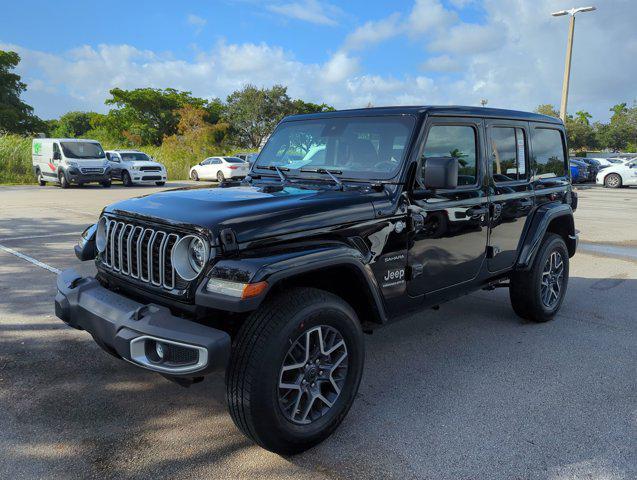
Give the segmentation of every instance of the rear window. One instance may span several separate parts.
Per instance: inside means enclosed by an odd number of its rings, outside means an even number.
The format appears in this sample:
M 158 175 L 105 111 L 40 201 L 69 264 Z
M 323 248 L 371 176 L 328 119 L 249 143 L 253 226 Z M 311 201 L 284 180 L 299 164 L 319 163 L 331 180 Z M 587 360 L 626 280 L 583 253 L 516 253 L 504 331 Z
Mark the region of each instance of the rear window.
M 541 178 L 560 177 L 566 175 L 564 150 L 561 132 L 559 130 L 544 128 L 535 128 L 533 131 L 532 142 L 533 152 L 536 169 L 536 175 Z
M 224 157 L 224 160 L 229 163 L 245 163 L 245 161 L 237 157 Z

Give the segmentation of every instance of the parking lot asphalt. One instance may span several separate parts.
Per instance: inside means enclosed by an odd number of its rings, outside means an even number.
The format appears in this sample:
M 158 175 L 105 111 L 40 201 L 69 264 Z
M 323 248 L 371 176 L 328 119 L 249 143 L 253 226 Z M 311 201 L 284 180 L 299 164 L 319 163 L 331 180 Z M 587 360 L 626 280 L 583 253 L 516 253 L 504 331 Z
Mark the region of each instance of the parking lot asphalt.
M 359 395 L 347 418 L 331 439 L 295 458 L 278 456 L 254 446 L 237 431 L 226 412 L 221 375 L 186 389 L 107 355 L 84 333 L 68 328 L 54 316 L 55 271 L 71 267 L 87 274 L 95 270 L 91 262 L 80 263 L 72 253 L 79 234 L 109 202 L 161 190 L 148 187 L 124 188 L 116 184 L 110 189 L 89 186 L 64 190 L 54 187 L 0 187 L 0 478 L 154 478 L 241 478 L 560 479 L 637 479 L 637 189 L 608 190 L 592 186 L 579 187 L 580 202 L 575 225 L 581 232 L 582 248 L 572 260 L 567 298 L 557 319 L 546 324 L 525 323 L 513 314 L 506 289 L 474 293 L 433 310 L 426 310 L 366 337 L 367 360 Z

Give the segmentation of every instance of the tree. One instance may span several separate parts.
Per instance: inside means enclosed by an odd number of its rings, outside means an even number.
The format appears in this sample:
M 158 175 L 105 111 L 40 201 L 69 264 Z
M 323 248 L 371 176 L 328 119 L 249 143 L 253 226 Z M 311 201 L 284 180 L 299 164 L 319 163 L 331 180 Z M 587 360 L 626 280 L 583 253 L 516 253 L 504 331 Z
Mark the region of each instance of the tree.
M 303 100 L 298 99 L 291 102 L 290 110 L 289 114 L 307 114 L 323 112 L 330 111 L 335 111 L 334 107 L 328 105 L 324 103 L 320 104 L 317 104 L 303 101 Z
M 575 116 L 576 116 L 577 121 L 583 124 L 590 125 L 589 119 L 593 118 L 592 117 L 592 116 L 589 112 L 581 110 L 576 112 Z
M 552 104 L 541 104 L 536 108 L 535 112 L 541 114 L 559 118 L 559 113 Z
M 204 109 L 209 106 L 206 100 L 192 96 L 190 92 L 179 91 L 171 88 L 164 89 L 142 88 L 131 90 L 124 90 L 117 88 L 110 90 L 112 98 L 105 100 L 107 105 L 118 107 L 110 111 L 105 122 L 105 127 L 112 134 L 118 134 L 130 144 L 151 144 L 160 146 L 165 136 L 174 135 L 177 131 L 179 116 L 178 110 L 187 105 Z M 208 112 L 211 116 L 215 114 L 215 108 L 211 106 Z
M 276 85 L 269 89 L 259 88 L 253 85 L 247 85 L 243 89 L 234 92 L 227 97 L 226 116 L 240 145 L 255 149 L 260 147 L 262 143 L 272 132 L 280 120 L 292 110 L 292 103 L 287 93 L 287 88 L 280 85 Z
M 21 94 L 26 90 L 26 85 L 21 81 L 21 77 L 10 71 L 16 68 L 20 61 L 20 57 L 16 52 L 0 50 L 0 131 L 4 131 L 12 133 L 31 133 L 38 130 L 43 131 L 47 129 L 46 125 L 43 121 L 33 114 L 33 108 L 25 103 L 20 98 Z
M 91 121 L 91 113 L 87 112 L 79 112 L 69 112 L 61 116 L 57 122 L 57 126 L 52 130 L 51 135 L 55 137 L 70 138 L 75 138 L 85 135 L 92 128 Z
M 620 103 L 615 105 L 608 110 L 614 113 L 613 114 L 611 118 L 611 122 L 620 120 L 628 111 L 627 107 L 627 103 L 623 102 L 625 103 Z

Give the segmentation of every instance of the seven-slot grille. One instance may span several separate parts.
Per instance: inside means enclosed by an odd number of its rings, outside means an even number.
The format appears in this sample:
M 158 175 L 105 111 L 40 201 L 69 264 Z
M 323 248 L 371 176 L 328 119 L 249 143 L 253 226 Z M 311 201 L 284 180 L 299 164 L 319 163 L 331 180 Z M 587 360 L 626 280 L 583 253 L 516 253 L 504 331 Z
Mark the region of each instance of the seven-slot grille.
M 122 275 L 127 276 L 145 283 L 171 290 L 176 287 L 183 287 L 183 282 L 176 278 L 176 272 L 172 265 L 171 256 L 172 250 L 181 236 L 146 226 L 135 225 L 114 219 L 107 219 L 107 243 L 106 248 L 101 257 L 102 264 L 109 269 Z

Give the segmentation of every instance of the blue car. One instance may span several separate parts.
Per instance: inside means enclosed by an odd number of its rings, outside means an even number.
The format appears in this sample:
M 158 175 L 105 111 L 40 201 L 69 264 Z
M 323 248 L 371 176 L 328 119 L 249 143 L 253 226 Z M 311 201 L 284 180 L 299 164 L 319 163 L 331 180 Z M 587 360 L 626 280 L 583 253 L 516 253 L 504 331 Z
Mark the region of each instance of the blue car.
M 571 178 L 573 183 L 578 183 L 587 182 L 589 175 L 589 168 L 587 164 L 579 160 L 570 159 L 569 163 L 570 167 Z

